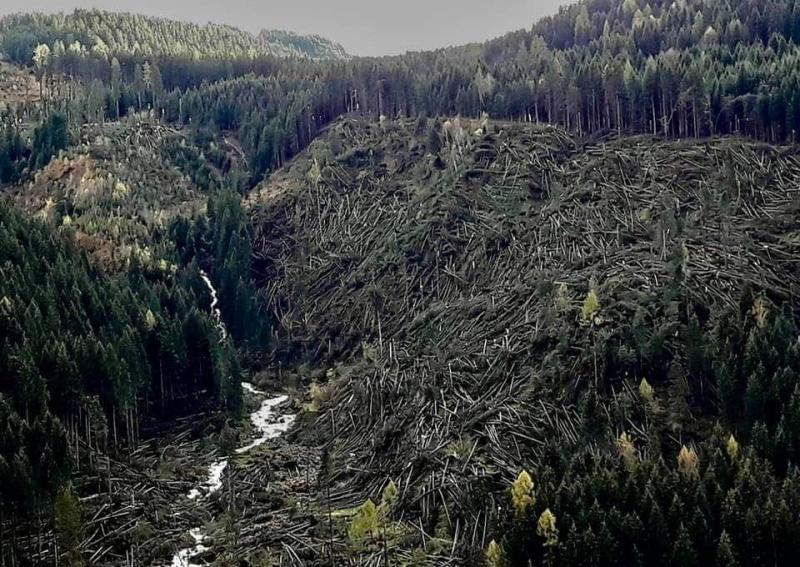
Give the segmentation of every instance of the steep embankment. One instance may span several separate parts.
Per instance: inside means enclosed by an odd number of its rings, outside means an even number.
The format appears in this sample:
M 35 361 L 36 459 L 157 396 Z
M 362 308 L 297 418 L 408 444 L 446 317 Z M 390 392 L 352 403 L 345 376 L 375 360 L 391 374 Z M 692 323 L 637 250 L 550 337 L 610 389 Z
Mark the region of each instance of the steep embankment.
M 621 431 L 633 431 L 634 443 L 651 444 L 642 454 L 672 463 L 681 445 L 707 438 L 715 420 L 748 440 L 753 423 L 763 418 L 745 411 L 745 386 L 734 346 L 760 334 L 800 293 L 800 235 L 796 223 L 800 193 L 800 157 L 797 150 L 729 139 L 695 142 L 662 141 L 642 137 L 581 144 L 556 128 L 509 125 L 342 120 L 293 163 L 251 194 L 256 273 L 281 325 L 281 360 L 306 381 L 314 381 L 312 409 L 299 419 L 312 443 L 331 441 L 333 506 L 348 506 L 377 495 L 390 477 L 398 484 L 402 505 L 432 530 L 446 513 L 446 531 L 462 545 L 484 547 L 499 515 L 493 502 L 524 467 L 540 472 L 543 493 L 553 495 L 568 459 L 580 454 L 616 454 L 615 440 Z M 792 390 L 776 393 L 776 419 Z M 639 399 L 656 396 L 652 407 Z

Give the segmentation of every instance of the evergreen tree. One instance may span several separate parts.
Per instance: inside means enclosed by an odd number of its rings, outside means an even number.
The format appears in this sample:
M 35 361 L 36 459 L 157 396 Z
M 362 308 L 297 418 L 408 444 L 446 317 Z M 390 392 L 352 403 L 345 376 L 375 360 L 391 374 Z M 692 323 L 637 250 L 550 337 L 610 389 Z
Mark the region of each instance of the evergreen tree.
M 677 537 L 673 546 L 671 564 L 680 567 L 693 567 L 698 565 L 698 559 L 691 539 L 687 530 L 682 523 L 678 532 Z
M 739 563 L 736 558 L 734 548 L 730 538 L 727 532 L 723 531 L 720 537 L 716 555 L 716 565 L 719 567 L 737 567 Z
M 54 505 L 55 523 L 59 546 L 63 564 L 72 567 L 79 567 L 85 564 L 79 550 L 79 545 L 81 541 L 82 522 L 79 502 L 69 487 L 65 487 L 59 492 Z

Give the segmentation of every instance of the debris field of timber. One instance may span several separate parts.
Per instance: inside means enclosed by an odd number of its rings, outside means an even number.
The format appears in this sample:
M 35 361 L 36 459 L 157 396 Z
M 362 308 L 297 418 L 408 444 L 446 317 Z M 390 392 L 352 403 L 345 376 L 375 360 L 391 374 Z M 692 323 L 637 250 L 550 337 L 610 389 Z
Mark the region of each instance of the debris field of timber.
M 293 439 L 327 449 L 336 465 L 318 499 L 320 508 L 346 509 L 378 497 L 390 479 L 398 486 L 402 513 L 424 544 L 444 510 L 455 553 L 460 546 L 482 548 L 501 494 L 522 467 L 532 467 L 552 443 L 566 448 L 581 446 L 577 394 L 588 387 L 600 393 L 605 404 L 623 403 L 639 383 L 638 366 L 613 350 L 635 331 L 663 340 L 675 356 L 662 376 L 647 376 L 658 391 L 679 368 L 685 355 L 674 334 L 682 303 L 711 306 L 705 319 L 735 305 L 744 286 L 778 303 L 800 293 L 800 156 L 797 149 L 734 139 L 667 141 L 646 137 L 581 140 L 550 126 L 425 120 L 371 121 L 348 117 L 333 124 L 308 150 L 249 194 L 248 204 L 254 228 L 254 273 L 278 323 L 272 360 L 312 389 L 312 408 L 300 417 Z M 600 306 L 587 322 L 580 308 L 593 289 Z
M 245 455 L 233 456 L 219 492 L 198 503 L 185 495 L 204 478 L 206 465 L 221 456 L 222 416 L 191 416 L 144 440 L 131 455 L 108 461 L 97 447 L 82 446 L 77 489 L 88 518 L 81 549 L 95 564 L 161 564 L 191 541 L 188 529 L 204 525 L 208 548 L 196 561 L 219 558 L 276 561 L 283 565 L 384 565 L 386 548 L 372 546 L 354 553 L 344 529 L 355 508 L 371 497 L 376 502 L 391 479 L 398 488 L 397 535 L 391 561 L 412 562 L 414 548 L 426 549 L 426 565 L 459 565 L 468 550 L 485 548 L 506 488 L 521 468 L 534 466 L 553 445 L 592 451 L 582 437 L 579 393 L 587 389 L 600 391 L 605 404 L 628 404 L 640 379 L 635 362 L 622 363 L 612 347 L 625 343 L 635 327 L 665 341 L 675 353 L 674 368 L 685 355 L 673 332 L 681 315 L 674 289 L 715 311 L 735 305 L 745 284 L 779 304 L 800 292 L 800 157 L 796 150 L 731 139 L 702 142 L 661 141 L 646 137 L 581 141 L 552 126 L 469 122 L 371 121 L 349 118 L 336 122 L 309 149 L 250 193 L 247 201 L 253 225 L 254 273 L 276 322 L 267 381 L 274 386 L 303 388 L 306 403 L 292 432 Z M 580 308 L 592 288 L 600 306 L 586 322 Z M 669 368 L 660 376 L 647 376 L 656 389 L 667 387 Z M 45 537 L 39 554 L 46 557 L 52 537 Z

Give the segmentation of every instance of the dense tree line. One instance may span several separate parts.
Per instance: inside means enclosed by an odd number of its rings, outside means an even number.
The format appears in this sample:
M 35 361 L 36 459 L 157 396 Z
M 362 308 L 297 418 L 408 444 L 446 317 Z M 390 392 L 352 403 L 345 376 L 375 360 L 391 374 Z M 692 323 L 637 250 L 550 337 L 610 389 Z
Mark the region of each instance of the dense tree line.
M 25 220 L 5 206 L 0 206 L 0 425 L 0 512 L 4 518 L 30 518 L 51 503 L 73 462 L 81 460 L 77 441 L 100 452 L 120 450 L 135 445 L 142 420 L 173 416 L 206 402 L 237 411 L 241 402 L 238 362 L 230 343 L 221 341 L 215 324 L 203 306 L 207 293 L 196 266 L 177 273 L 165 273 L 134 266 L 128 273 L 117 277 L 103 276 L 72 244 L 41 223 Z M 4 533 L 0 540 L 13 542 L 17 534 Z M 17 526 L 16 520 L 4 526 Z
M 796 467 L 785 478 L 776 476 L 767 461 L 753 451 L 739 446 L 735 438 L 719 435 L 697 446 L 683 448 L 671 458 L 651 457 L 626 436 L 620 440 L 619 454 L 593 455 L 587 452 L 563 459 L 557 466 L 544 468 L 533 478 L 535 503 L 522 511 L 510 504 L 505 526 L 505 535 L 486 559 L 489 566 L 540 564 L 553 565 L 671 565 L 685 567 L 704 565 L 792 565 L 796 556 L 800 524 L 792 511 L 797 504 L 800 476 Z
M 21 179 L 24 171 L 32 171 L 40 168 L 48 163 L 53 156 L 57 155 L 59 151 L 66 149 L 69 143 L 69 135 L 66 115 L 59 113 L 53 113 L 33 132 L 33 139 L 28 143 L 23 138 L 18 127 L 10 116 L 3 116 L 0 121 L 3 125 L 3 132 L 0 138 L 0 183 L 12 183 Z
M 800 494 L 800 384 L 800 349 L 797 320 L 791 311 L 776 311 L 763 300 L 746 293 L 739 307 L 720 318 L 715 326 L 705 329 L 694 319 L 683 329 L 687 355 L 689 398 L 701 405 L 700 383 L 716 384 L 722 411 L 709 436 L 695 444 L 675 439 L 668 415 L 684 412 L 673 391 L 656 392 L 645 378 L 637 390 L 621 394 L 603 409 L 591 395 L 584 398 L 582 435 L 595 441 L 592 448 L 570 452 L 552 443 L 538 470 L 521 474 L 509 492 L 509 502 L 501 516 L 496 542 L 487 553 L 489 566 L 537 564 L 580 565 L 793 565 L 797 557 L 800 522 L 795 512 Z M 714 416 L 714 409 L 701 415 Z
M 9 183 L 17 181 L 20 178 L 22 166 L 28 159 L 30 154 L 30 149 L 25 143 L 18 129 L 10 122 L 4 121 L 0 138 L 0 183 Z
M 16 63 L 31 64 L 34 49 L 39 45 L 45 45 L 57 57 L 80 57 L 90 55 L 101 57 L 154 56 L 175 56 L 196 59 L 227 59 L 243 57 L 252 58 L 268 55 L 320 58 L 345 58 L 346 54 L 340 46 L 317 36 L 302 36 L 286 32 L 263 32 L 257 36 L 229 26 L 211 24 L 201 25 L 133 14 L 80 9 L 68 14 L 14 14 L 0 19 L 0 33 L 3 51 Z
M 268 347 L 273 324 L 265 309 L 265 302 L 254 286 L 250 276 L 252 249 L 250 222 L 238 194 L 228 190 L 216 193 L 208 202 L 208 216 L 193 220 L 181 217 L 175 220 L 170 228 L 170 238 L 174 243 L 181 263 L 198 262 L 208 264 L 211 275 L 219 292 L 219 304 L 227 329 L 240 346 L 255 349 Z
M 676 137 L 697 137 L 721 134 L 748 135 L 771 141 L 793 140 L 800 127 L 799 79 L 800 6 L 795 0 L 749 1 L 726 3 L 685 0 L 680 2 L 592 0 L 566 8 L 527 31 L 516 32 L 488 43 L 385 58 L 318 62 L 232 55 L 227 59 L 200 59 L 177 52 L 168 41 L 163 49 L 118 53 L 83 49 L 51 49 L 48 44 L 25 46 L 24 52 L 32 56 L 54 98 L 71 101 L 82 109 L 73 113 L 91 120 L 114 119 L 130 110 L 155 109 L 167 119 L 236 131 L 243 140 L 256 176 L 277 166 L 306 145 L 329 120 L 347 111 L 381 115 L 451 115 L 478 116 L 485 112 L 496 118 L 554 123 L 585 136 L 600 132 L 648 133 Z M 76 89 L 61 85 L 64 77 L 76 77 L 90 94 L 75 100 Z M 6 25 L 6 40 L 24 26 L 11 19 Z M 105 21 L 98 13 L 92 13 L 92 21 Z

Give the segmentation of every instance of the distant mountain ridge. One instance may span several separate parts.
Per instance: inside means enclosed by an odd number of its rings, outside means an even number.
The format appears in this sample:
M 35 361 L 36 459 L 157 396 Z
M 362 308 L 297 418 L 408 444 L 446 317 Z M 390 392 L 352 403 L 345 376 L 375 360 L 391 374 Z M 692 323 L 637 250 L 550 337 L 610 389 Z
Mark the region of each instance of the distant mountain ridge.
M 277 44 L 285 47 L 292 48 L 307 55 L 310 59 L 347 59 L 350 57 L 343 46 L 318 35 L 306 35 L 284 30 L 262 30 L 257 37 L 263 42 L 267 44 Z
M 0 19 L 0 48 L 12 61 L 23 64 L 30 63 L 34 47 L 45 43 L 53 52 L 73 50 L 77 54 L 89 52 L 110 57 L 149 56 L 188 56 L 199 59 L 253 58 L 262 56 L 295 57 L 319 60 L 326 59 L 344 59 L 348 57 L 343 47 L 319 36 L 307 36 L 285 31 L 265 31 L 257 35 L 231 26 L 211 23 L 205 25 L 136 14 L 80 9 L 68 14 L 25 13 L 9 15 Z

